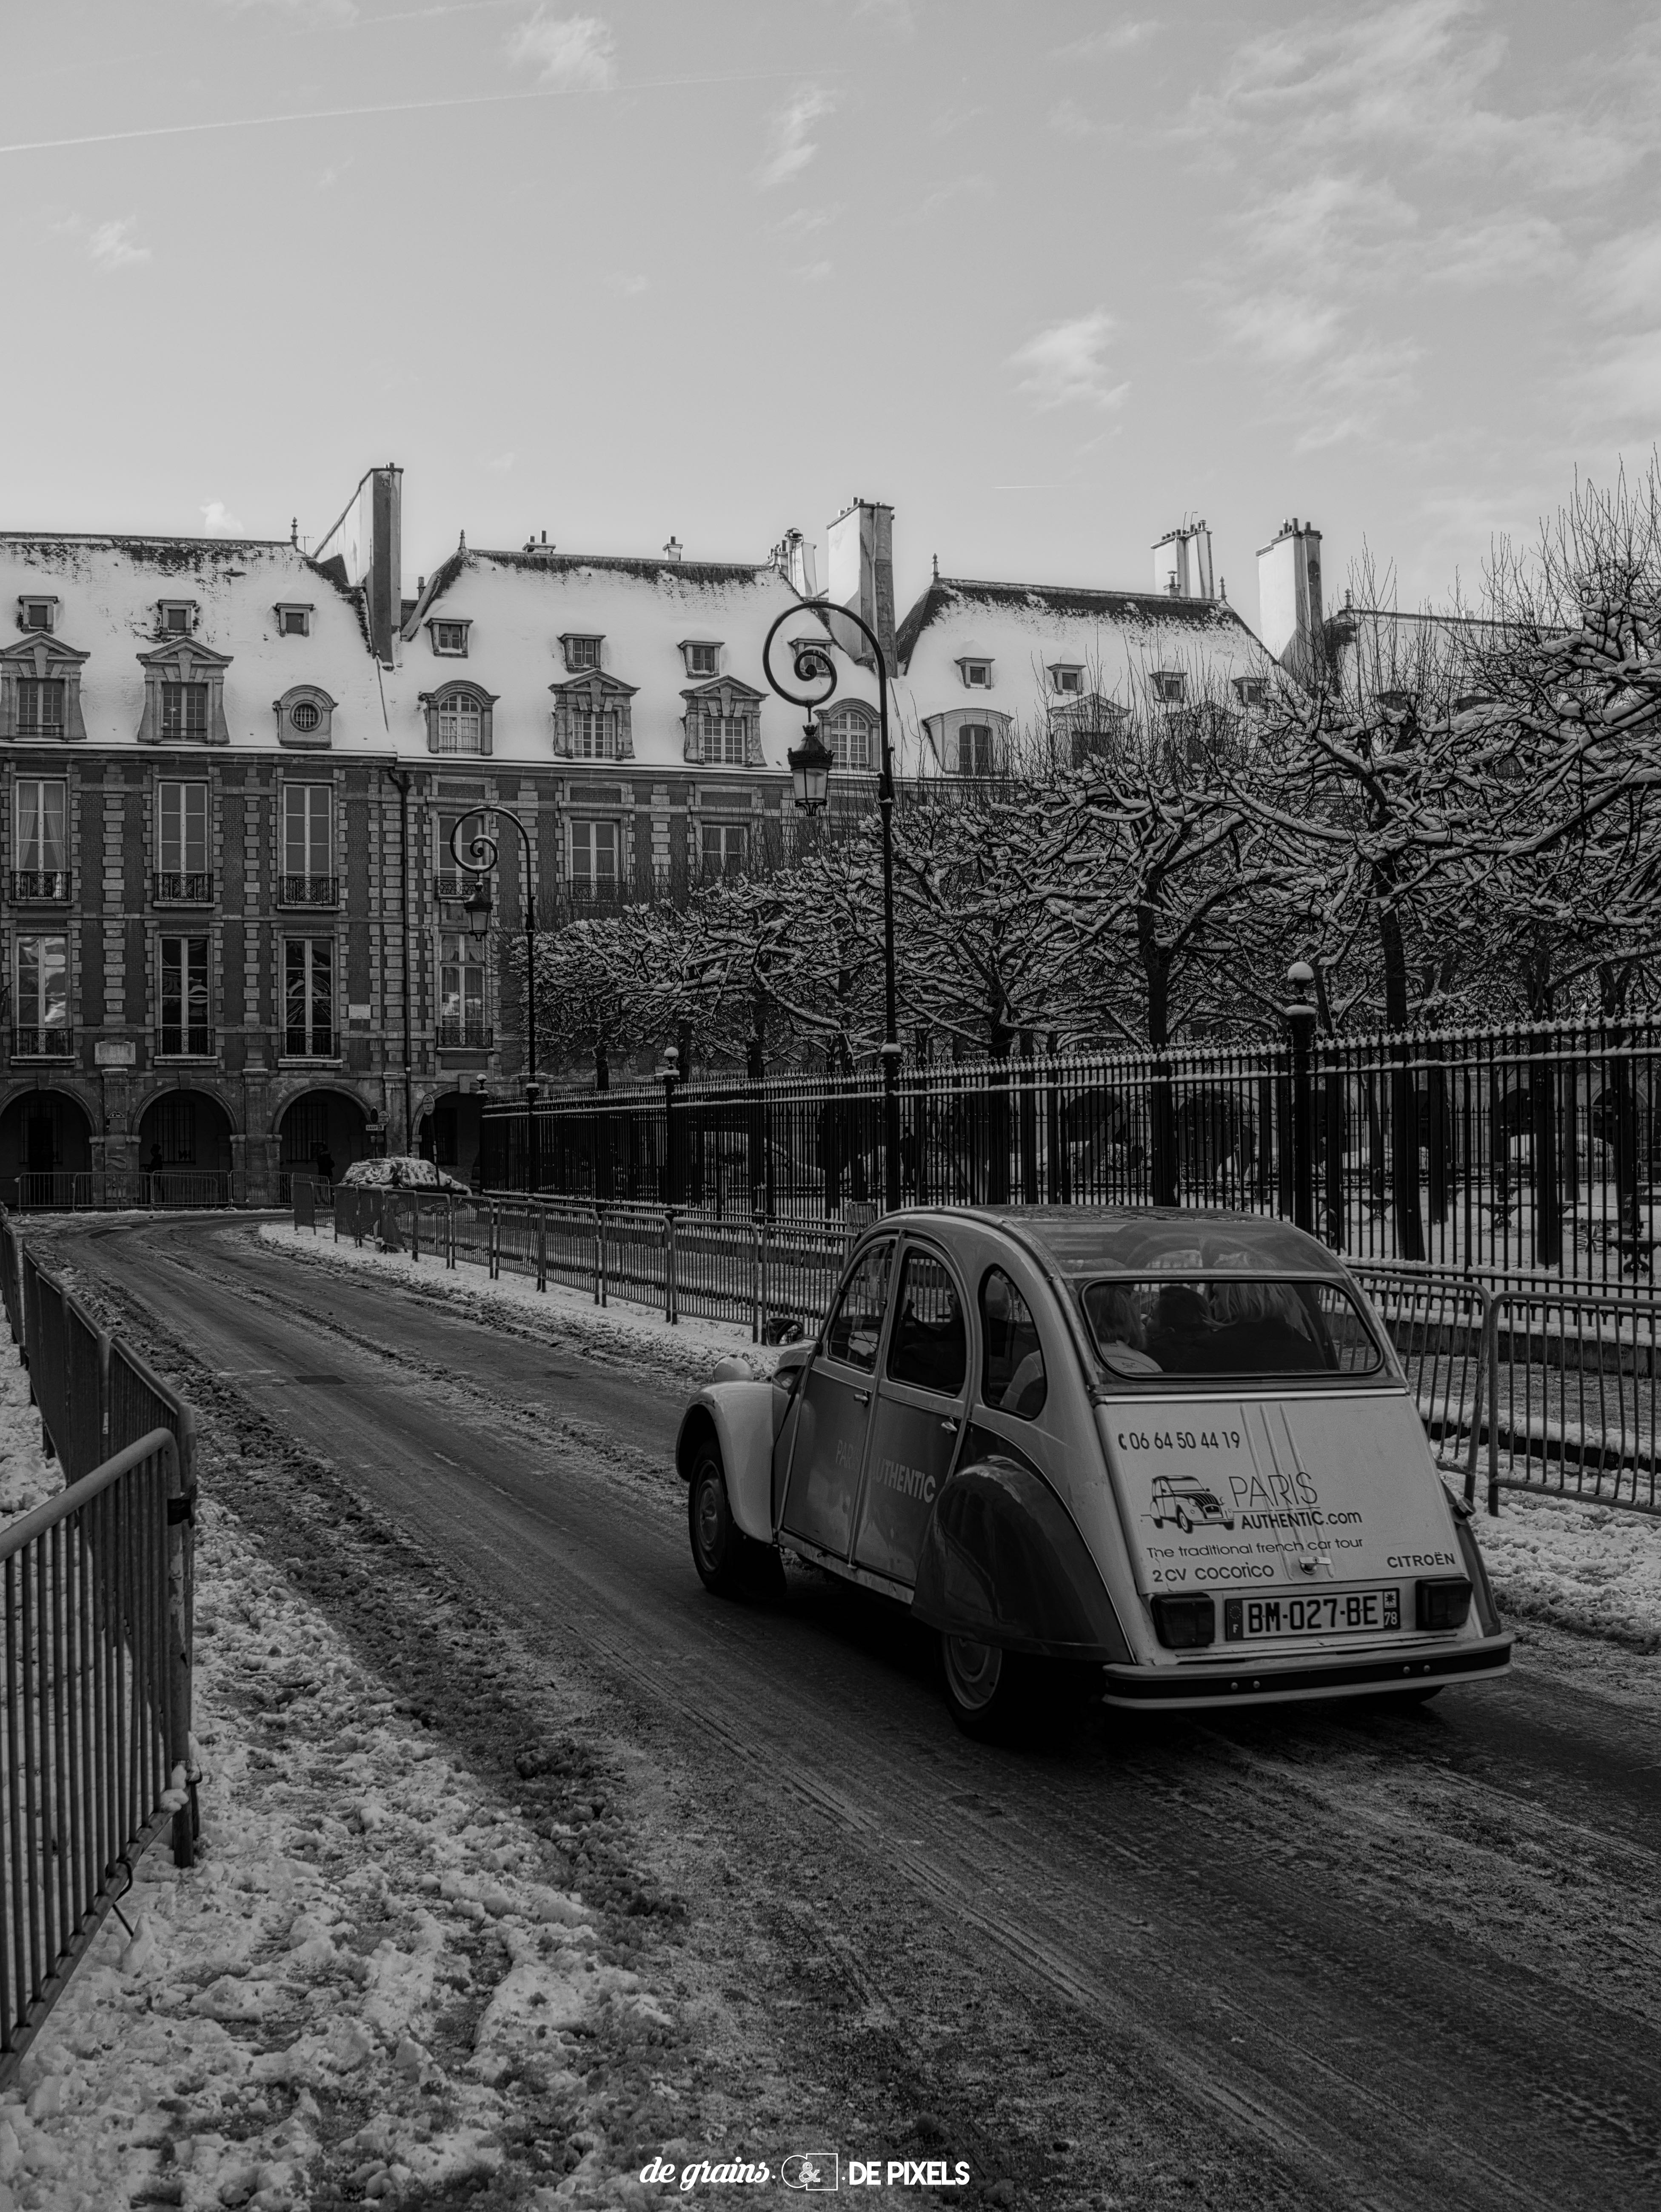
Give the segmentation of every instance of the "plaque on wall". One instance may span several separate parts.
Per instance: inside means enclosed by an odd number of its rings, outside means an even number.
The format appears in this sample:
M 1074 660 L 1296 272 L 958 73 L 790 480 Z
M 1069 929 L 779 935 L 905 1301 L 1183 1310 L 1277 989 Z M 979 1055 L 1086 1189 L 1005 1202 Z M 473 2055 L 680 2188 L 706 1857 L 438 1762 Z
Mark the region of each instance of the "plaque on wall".
M 136 1046 L 133 1042 L 123 1040 L 99 1040 L 94 1042 L 94 1064 L 100 1067 L 132 1067 L 136 1063 Z

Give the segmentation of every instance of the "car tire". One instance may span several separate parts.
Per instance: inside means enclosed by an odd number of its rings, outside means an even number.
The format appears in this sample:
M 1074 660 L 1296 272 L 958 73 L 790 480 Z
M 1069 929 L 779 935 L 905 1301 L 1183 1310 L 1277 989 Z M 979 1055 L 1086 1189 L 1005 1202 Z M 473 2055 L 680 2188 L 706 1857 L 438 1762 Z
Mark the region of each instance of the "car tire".
M 1192 1524 L 1183 1509 L 1178 1508 L 1174 1516 L 1177 1528 L 1184 1535 L 1191 1532 Z
M 996 1647 L 942 1632 L 939 1640 L 940 1670 L 946 1699 L 955 1722 L 967 1735 L 978 1739 L 995 1739 L 1018 1718 L 1024 1702 L 1023 1671 L 1018 1656 Z
M 696 1457 L 688 1486 L 689 1534 L 695 1568 L 707 1588 L 720 1596 L 743 1595 L 751 1580 L 750 1544 L 733 1521 L 719 1448 L 711 1441 L 701 1447 Z

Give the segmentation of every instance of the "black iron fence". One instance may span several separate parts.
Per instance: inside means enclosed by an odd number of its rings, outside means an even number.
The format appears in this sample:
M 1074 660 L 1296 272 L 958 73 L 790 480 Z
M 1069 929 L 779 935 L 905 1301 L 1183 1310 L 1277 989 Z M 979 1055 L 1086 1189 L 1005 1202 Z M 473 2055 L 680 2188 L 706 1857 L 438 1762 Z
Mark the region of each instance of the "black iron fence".
M 47 1272 L 9 1220 L 0 1223 L 0 1291 L 11 1334 L 28 1369 L 46 1449 L 64 1466 L 65 1491 L 0 1531 L 0 1631 L 4 1636 L 3 1757 L 0 1757 L 0 2082 L 9 2079 L 107 1911 L 119 1902 L 142 1850 L 170 1825 L 176 1863 L 191 1865 L 198 1827 L 191 1740 L 194 1511 L 193 1425 L 188 1407 Z
M 1282 1042 L 1260 1047 L 1043 1057 L 905 1067 L 900 1076 L 900 1188 L 907 1203 L 1203 1205 L 1287 1215 L 1355 1258 L 1549 1276 L 1576 1284 L 1648 1283 L 1661 1231 L 1661 1018 L 1647 1014 L 1621 1024 L 1560 1024 L 1357 1038 L 1316 1036 L 1312 1015 L 1297 1014 Z M 799 1221 L 834 1219 L 879 1200 L 885 1186 L 880 1073 L 874 1069 L 853 1074 L 658 1084 L 551 1101 L 538 1109 L 540 1188 L 556 1195 Z M 481 1168 L 487 1188 L 523 1188 L 529 1159 L 527 1110 L 520 1105 L 486 1109 Z
M 112 1170 L 30 1171 L 0 1179 L 0 1202 L 17 1211 L 81 1212 L 132 1209 L 167 1210 L 214 1209 L 246 1204 L 246 1176 L 241 1172 L 173 1167 L 155 1171 Z

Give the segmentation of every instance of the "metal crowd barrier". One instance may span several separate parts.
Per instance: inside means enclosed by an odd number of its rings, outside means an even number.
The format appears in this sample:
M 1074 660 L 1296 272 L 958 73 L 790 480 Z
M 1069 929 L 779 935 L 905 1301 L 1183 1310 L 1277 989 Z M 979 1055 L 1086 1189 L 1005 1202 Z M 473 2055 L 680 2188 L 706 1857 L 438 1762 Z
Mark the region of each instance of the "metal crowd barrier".
M 0 2082 L 9 2080 L 107 1911 L 125 1893 L 138 1856 L 172 1822 L 178 1856 L 190 1761 L 189 1615 L 180 1616 L 189 1500 L 174 1436 L 155 1428 L 0 1533 L 0 1624 L 4 1638 L 5 1758 L 0 1763 Z
M 240 1171 L 222 1171 L 182 1168 L 155 1170 L 63 1170 L 21 1173 L 8 1181 L 9 1201 L 20 1211 L 78 1212 L 82 1211 L 207 1209 L 236 1206 L 246 1204 L 246 1176 Z
M 600 1306 L 615 1299 L 650 1306 L 673 1323 L 684 1315 L 748 1321 L 755 1341 L 776 1341 L 794 1329 L 815 1328 L 835 1288 L 853 1232 L 840 1226 L 724 1220 L 682 1209 L 625 1203 L 603 1206 L 567 1199 L 526 1200 L 400 1188 L 337 1187 L 332 1197 L 335 1240 L 349 1239 L 453 1267 L 460 1261 L 484 1265 L 494 1279 L 504 1271 L 533 1279 L 540 1291 L 551 1281 L 587 1292 Z M 296 1226 L 311 1225 L 304 1200 L 296 1206 Z

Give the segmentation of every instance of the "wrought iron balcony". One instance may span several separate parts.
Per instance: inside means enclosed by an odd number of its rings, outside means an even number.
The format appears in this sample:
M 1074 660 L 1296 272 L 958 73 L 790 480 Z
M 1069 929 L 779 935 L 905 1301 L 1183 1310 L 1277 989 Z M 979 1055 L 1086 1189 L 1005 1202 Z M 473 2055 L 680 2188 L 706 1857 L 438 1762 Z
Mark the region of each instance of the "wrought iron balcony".
M 478 1017 L 441 1017 L 438 1025 L 438 1043 L 441 1049 L 489 1050 L 493 1048 L 494 1036 L 492 1025 Z
M 333 908 L 338 904 L 338 883 L 335 877 L 283 873 L 279 879 L 279 902 L 283 906 L 316 908 Z
M 155 902 L 161 904 L 207 905 L 212 903 L 214 878 L 211 871 L 184 872 L 157 870 L 153 877 L 153 896 Z
M 14 903 L 67 903 L 70 897 L 70 875 L 68 870 L 13 869 L 9 877 L 10 897 Z
M 64 1060 L 72 1058 L 74 1051 L 74 1031 L 66 1025 L 32 1024 L 15 1024 L 12 1030 L 12 1055 L 14 1059 Z
M 335 1031 L 312 1024 L 285 1027 L 283 1046 L 284 1057 L 327 1060 L 336 1059 L 339 1052 L 339 1038 Z

